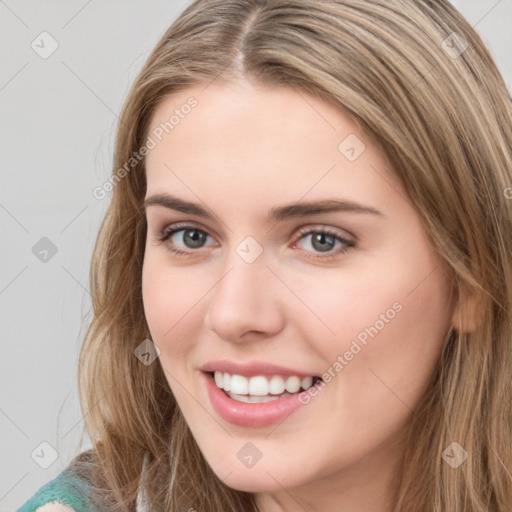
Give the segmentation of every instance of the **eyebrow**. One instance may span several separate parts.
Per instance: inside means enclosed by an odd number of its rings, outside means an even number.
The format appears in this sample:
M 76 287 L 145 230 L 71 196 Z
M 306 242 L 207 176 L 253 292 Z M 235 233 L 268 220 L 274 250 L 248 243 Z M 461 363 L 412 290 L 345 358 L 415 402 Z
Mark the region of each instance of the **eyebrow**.
M 352 201 L 332 199 L 326 199 L 317 201 L 303 202 L 276 207 L 271 209 L 268 216 L 269 221 L 284 221 L 289 219 L 310 216 L 322 213 L 341 212 L 367 214 L 372 214 L 377 216 L 386 217 L 383 213 L 373 207 L 362 205 Z M 165 194 L 160 193 L 151 196 L 144 201 L 144 208 L 156 205 L 181 212 L 212 220 L 216 217 L 199 204 L 190 202 Z

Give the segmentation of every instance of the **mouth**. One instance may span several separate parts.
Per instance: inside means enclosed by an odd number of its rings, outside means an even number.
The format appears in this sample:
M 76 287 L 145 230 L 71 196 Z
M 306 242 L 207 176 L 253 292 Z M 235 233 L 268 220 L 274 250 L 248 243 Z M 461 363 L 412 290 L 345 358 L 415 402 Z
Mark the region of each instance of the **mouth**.
M 277 374 L 273 375 L 261 375 L 247 376 L 219 371 L 204 372 L 213 379 L 217 388 L 223 391 L 226 396 L 235 401 L 253 404 L 260 404 L 282 399 L 290 396 L 297 395 L 322 381 L 321 377 L 317 376 L 281 375 Z
M 299 415 L 299 421 L 305 421 L 304 412 L 299 412 L 310 400 L 304 400 L 304 395 L 308 393 L 303 387 L 308 389 L 320 382 L 320 377 L 309 376 L 277 375 L 263 375 L 245 376 L 217 371 L 208 371 L 202 370 L 201 375 L 208 400 L 215 411 L 221 418 L 230 423 L 241 427 L 250 428 L 268 427 L 273 424 L 279 424 L 294 413 Z M 322 399 L 315 401 L 316 407 L 321 406 Z M 306 416 L 311 415 L 309 408 Z

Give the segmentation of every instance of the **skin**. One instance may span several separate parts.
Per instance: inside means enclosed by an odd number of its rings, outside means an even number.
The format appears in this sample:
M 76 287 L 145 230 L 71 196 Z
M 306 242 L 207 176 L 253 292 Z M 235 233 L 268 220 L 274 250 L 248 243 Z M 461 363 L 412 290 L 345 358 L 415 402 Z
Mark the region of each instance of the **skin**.
M 147 154 L 147 197 L 163 192 L 208 207 L 217 216 L 213 221 L 156 205 L 146 207 L 148 230 L 143 270 L 143 298 L 146 318 L 169 384 L 202 453 L 216 475 L 230 487 L 255 493 L 260 511 L 314 511 L 391 512 L 390 496 L 396 486 L 398 464 L 403 454 L 405 429 L 438 361 L 445 335 L 460 312 L 451 299 L 451 281 L 427 238 L 419 217 L 391 172 L 384 155 L 348 117 L 334 107 L 306 93 L 287 88 L 272 89 L 244 82 L 195 86 L 163 100 L 152 118 L 152 129 L 165 121 L 193 95 L 199 104 Z M 402 308 L 313 399 L 275 426 L 248 429 L 227 423 L 214 411 L 199 377 L 199 366 L 214 359 L 267 361 L 320 376 L 350 348 L 352 341 L 398 301 Z M 266 213 L 275 206 L 331 198 L 350 200 L 379 210 L 383 215 L 342 212 L 323 213 L 277 222 L 268 222 Z M 344 243 L 328 240 L 329 250 L 323 253 L 310 235 L 299 235 L 299 228 L 328 229 L 356 245 L 330 259 L 313 259 L 335 253 Z M 208 234 L 202 247 L 194 248 L 182 230 L 165 242 L 156 241 L 161 230 L 182 221 Z M 236 247 L 249 235 L 263 248 L 263 253 L 250 265 L 237 254 Z M 367 147 L 353 163 L 337 147 L 349 134 L 355 134 Z M 263 457 L 249 469 L 237 459 L 237 452 L 251 441 Z M 167 249 L 170 245 L 189 252 L 187 257 L 176 256 Z

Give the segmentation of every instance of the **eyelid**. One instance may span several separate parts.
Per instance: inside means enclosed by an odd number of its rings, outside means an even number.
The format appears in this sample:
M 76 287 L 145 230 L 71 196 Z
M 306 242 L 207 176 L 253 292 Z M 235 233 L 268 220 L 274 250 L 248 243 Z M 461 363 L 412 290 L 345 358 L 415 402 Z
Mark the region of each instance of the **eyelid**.
M 186 221 L 166 222 L 162 222 L 155 220 L 153 227 L 154 231 L 158 233 L 169 231 L 175 229 L 179 229 L 194 228 L 198 230 L 203 231 L 212 237 L 212 233 L 215 237 L 219 237 L 218 236 L 214 229 L 209 227 L 206 227 L 200 223 L 195 221 Z M 162 224 L 162 228 L 158 227 Z M 149 229 L 149 222 L 148 227 Z
M 297 233 L 294 237 L 294 243 L 298 241 L 303 236 L 312 232 L 316 232 L 318 231 L 325 232 L 332 236 L 338 237 L 349 243 L 354 243 L 358 242 L 358 237 L 346 230 L 342 230 L 350 236 L 348 237 L 339 232 L 341 228 L 334 228 L 329 226 L 317 224 L 308 224 L 293 230 Z M 188 228 L 193 228 L 203 232 L 209 236 L 212 237 L 209 231 L 209 228 L 205 228 L 191 220 L 187 222 L 180 222 L 172 223 L 157 231 L 158 235 L 164 235 L 167 233 L 174 231 L 186 230 Z
M 312 231 L 329 231 L 335 236 L 337 236 L 351 242 L 358 242 L 358 237 L 348 230 L 334 227 L 330 225 L 315 223 L 308 223 L 292 230 L 297 233 L 296 238 L 300 235 L 306 234 Z M 155 228 L 158 233 L 167 232 L 173 230 L 184 229 L 192 227 L 204 232 L 210 236 L 219 237 L 212 228 L 204 227 L 201 224 L 194 221 L 183 221 L 167 224 L 161 229 Z M 343 233 L 347 234 L 349 236 L 344 235 Z M 214 234 L 212 235 L 212 230 Z
M 358 238 L 347 230 L 343 230 L 329 226 L 317 224 L 309 224 L 304 227 L 298 228 L 297 232 L 296 239 L 300 239 L 301 236 L 317 231 L 324 232 L 344 240 L 349 243 L 356 243 L 358 240 Z M 344 235 L 345 232 L 348 236 Z

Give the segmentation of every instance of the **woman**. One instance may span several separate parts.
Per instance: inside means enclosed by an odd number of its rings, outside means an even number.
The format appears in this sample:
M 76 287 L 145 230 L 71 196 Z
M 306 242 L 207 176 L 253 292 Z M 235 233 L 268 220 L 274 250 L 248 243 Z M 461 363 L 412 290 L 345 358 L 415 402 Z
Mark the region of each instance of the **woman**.
M 26 512 L 53 500 L 80 509 L 65 497 L 72 477 L 89 509 L 233 511 L 483 511 L 504 512 L 512 507 L 512 457 L 509 428 L 512 421 L 511 349 L 512 239 L 512 104 L 503 80 L 477 33 L 447 1 L 412 0 L 338 0 L 334 1 L 199 0 L 190 5 L 163 36 L 134 83 L 120 117 L 112 179 L 113 196 L 97 240 L 91 270 L 94 316 L 81 352 L 79 382 L 86 429 L 94 448 L 78 456 L 53 484 L 53 498 L 35 496 L 19 510 Z

